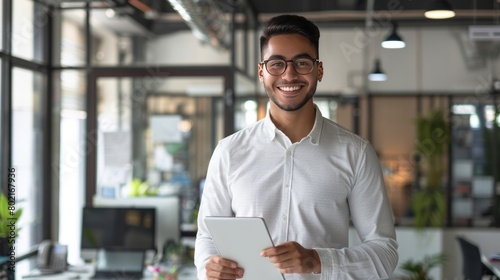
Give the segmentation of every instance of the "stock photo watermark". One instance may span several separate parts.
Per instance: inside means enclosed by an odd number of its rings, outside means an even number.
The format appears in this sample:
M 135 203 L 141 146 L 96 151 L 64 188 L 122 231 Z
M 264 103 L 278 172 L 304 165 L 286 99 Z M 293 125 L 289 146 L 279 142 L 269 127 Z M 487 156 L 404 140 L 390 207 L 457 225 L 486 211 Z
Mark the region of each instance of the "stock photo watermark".
M 7 209 L 1 209 L 2 212 L 6 214 L 4 225 L 5 234 L 7 241 L 7 255 L 8 253 L 7 270 L 15 273 L 16 261 L 16 252 L 15 248 L 17 233 L 18 231 L 17 224 L 21 211 L 20 209 L 16 208 L 16 169 L 12 167 L 8 169 L 7 186 L 7 195 L 1 198 L 5 200 L 1 204 Z

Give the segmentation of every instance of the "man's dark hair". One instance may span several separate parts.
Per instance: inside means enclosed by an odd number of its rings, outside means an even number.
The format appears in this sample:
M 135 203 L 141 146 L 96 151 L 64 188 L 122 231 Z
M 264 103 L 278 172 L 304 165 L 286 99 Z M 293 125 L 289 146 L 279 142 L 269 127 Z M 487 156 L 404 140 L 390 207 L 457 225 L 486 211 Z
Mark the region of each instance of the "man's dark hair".
M 275 35 L 290 34 L 299 34 L 307 38 L 313 46 L 314 46 L 319 58 L 319 42 L 320 32 L 317 26 L 313 23 L 304 17 L 296 15 L 281 15 L 272 18 L 266 22 L 265 27 L 264 25 L 262 36 L 260 37 L 260 41 L 261 57 L 263 52 L 263 51 L 267 46 L 270 38 Z

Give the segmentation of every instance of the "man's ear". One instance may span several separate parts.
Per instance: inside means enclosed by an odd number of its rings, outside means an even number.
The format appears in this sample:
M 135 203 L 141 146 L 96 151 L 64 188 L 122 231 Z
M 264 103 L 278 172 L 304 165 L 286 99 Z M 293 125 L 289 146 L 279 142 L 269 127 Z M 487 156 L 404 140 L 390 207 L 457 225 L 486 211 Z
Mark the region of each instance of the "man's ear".
M 317 78 L 320 83 L 323 77 L 323 65 L 322 61 L 319 61 L 318 64 L 318 76 Z
M 263 82 L 263 70 L 264 72 L 263 66 L 264 68 L 263 64 L 260 64 L 259 62 L 258 67 L 258 75 L 260 82 Z

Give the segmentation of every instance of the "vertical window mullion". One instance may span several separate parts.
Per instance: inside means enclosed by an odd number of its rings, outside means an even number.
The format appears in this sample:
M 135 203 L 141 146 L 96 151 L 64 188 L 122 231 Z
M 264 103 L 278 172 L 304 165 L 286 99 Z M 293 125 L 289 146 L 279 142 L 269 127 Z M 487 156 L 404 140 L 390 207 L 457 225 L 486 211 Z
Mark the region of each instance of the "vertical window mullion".
M 0 159 L 0 182 L 6 182 L 8 169 L 11 165 L 11 141 L 10 137 L 11 133 L 11 113 L 12 109 L 11 102 L 11 64 L 10 57 L 6 56 L 1 65 L 2 70 L 1 73 L 2 84 L 1 93 L 1 102 L 0 113 L 2 116 L 0 124 L 0 131 L 2 132 L 0 135 L 0 148 L 2 156 Z M 3 50 L 6 54 L 10 54 L 11 44 L 12 22 L 12 0 L 3 0 L 3 17 L 2 15 L 3 25 L 2 35 Z M 2 185 L 2 192 L 7 193 L 7 185 Z

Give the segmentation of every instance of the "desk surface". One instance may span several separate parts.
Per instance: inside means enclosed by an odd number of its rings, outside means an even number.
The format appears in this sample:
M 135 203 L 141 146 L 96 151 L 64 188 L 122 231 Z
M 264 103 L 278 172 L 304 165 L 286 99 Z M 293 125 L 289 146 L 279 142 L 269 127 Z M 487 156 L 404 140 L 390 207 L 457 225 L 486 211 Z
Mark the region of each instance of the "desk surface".
M 73 279 L 84 280 L 90 280 L 94 273 L 92 266 L 83 266 L 77 268 L 73 271 L 68 271 L 61 273 L 50 275 L 41 275 L 37 276 L 33 274 L 28 276 L 23 276 L 23 279 L 33 279 L 56 280 L 69 280 Z M 177 275 L 177 280 L 197 280 L 196 271 L 196 267 L 192 266 L 181 267 Z M 142 280 L 153 280 L 153 274 L 145 274 Z
M 484 255 L 483 254 L 481 259 L 484 265 L 488 267 L 499 279 L 500 277 L 500 261 L 491 261 L 489 257 Z

